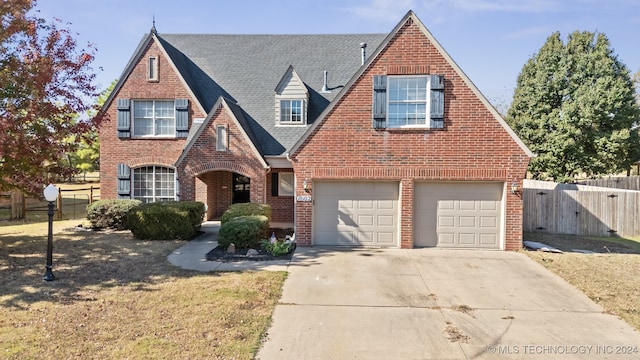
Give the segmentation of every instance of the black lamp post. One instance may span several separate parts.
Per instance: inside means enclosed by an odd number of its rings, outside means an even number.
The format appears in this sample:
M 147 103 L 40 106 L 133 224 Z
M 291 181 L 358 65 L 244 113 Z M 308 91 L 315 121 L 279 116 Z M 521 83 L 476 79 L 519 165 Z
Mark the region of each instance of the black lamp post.
M 48 232 L 47 251 L 46 270 L 44 276 L 44 281 L 52 281 L 56 279 L 52 271 L 52 262 L 53 240 L 53 226 L 54 204 L 58 196 L 58 189 L 54 184 L 49 184 L 44 190 L 44 196 L 48 203 Z

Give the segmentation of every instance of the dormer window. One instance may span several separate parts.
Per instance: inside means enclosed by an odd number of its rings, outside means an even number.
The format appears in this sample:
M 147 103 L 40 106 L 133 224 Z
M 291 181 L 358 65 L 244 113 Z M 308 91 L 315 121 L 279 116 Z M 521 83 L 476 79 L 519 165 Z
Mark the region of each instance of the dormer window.
M 304 118 L 303 107 L 304 100 L 280 100 L 280 124 L 305 124 Z
M 287 70 L 277 86 L 275 90 L 275 120 L 277 126 L 303 126 L 307 124 L 307 111 L 309 96 L 307 87 L 295 71 L 291 65 Z

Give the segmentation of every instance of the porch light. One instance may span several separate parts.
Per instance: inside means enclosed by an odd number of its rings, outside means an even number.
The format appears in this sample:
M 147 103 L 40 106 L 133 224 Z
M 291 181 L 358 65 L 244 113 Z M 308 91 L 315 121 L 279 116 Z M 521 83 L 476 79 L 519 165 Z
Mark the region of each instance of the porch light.
M 310 183 L 307 178 L 305 178 L 302 184 L 303 188 L 305 192 L 309 193 L 311 192 L 311 188 Z
M 517 194 L 519 192 L 519 188 L 518 183 L 514 182 L 513 182 L 511 186 L 511 193 L 513 194 Z

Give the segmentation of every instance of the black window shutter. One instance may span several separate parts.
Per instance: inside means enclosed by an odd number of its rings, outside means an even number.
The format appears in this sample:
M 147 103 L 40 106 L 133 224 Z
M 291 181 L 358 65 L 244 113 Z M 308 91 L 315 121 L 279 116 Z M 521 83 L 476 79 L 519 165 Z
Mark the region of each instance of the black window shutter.
M 431 89 L 430 98 L 431 98 L 430 105 L 430 128 L 444 128 L 444 75 L 430 75 L 430 85 Z
M 130 167 L 123 163 L 119 163 L 117 166 L 117 194 L 119 199 L 127 199 L 131 198 L 131 171 Z
M 119 98 L 121 99 L 117 99 L 117 132 L 119 138 L 131 138 L 131 129 L 130 106 L 130 99 Z
M 386 95 L 387 87 L 387 75 L 377 75 L 373 77 L 373 128 L 386 128 L 386 107 L 387 93 Z
M 188 135 L 188 99 L 175 99 L 174 103 L 175 105 L 176 127 L 176 137 L 181 138 L 186 138 Z
M 273 174 L 272 172 L 272 184 L 271 188 L 272 196 L 275 197 L 279 195 L 279 174 L 274 172 Z

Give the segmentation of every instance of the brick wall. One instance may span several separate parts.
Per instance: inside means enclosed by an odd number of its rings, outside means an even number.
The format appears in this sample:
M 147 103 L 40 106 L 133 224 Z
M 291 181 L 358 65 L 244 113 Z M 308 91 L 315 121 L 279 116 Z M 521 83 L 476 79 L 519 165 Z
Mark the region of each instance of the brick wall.
M 267 175 L 266 188 L 268 189 L 266 198 L 266 202 L 272 207 L 272 222 L 285 223 L 293 223 L 294 219 L 294 196 L 272 196 L 272 178 L 271 173 L 287 173 L 291 173 L 293 169 L 272 169 L 270 174 Z
M 196 198 L 196 193 L 200 191 L 196 186 L 195 177 L 199 177 L 207 186 L 208 197 L 207 201 L 211 211 L 210 216 L 218 218 L 231 203 L 232 187 L 231 173 L 237 173 L 250 178 L 250 196 L 252 202 L 265 202 L 266 176 L 266 170 L 245 136 L 243 131 L 232 118 L 229 110 L 221 103 L 210 120 L 202 125 L 204 127 L 186 156 L 178 166 L 178 172 L 181 179 L 181 198 L 186 200 Z M 217 125 L 227 127 L 228 137 L 228 151 L 216 151 Z M 215 175 L 206 175 L 210 172 L 215 172 Z
M 529 160 L 527 156 L 451 66 L 422 32 L 410 19 L 348 91 L 333 110 L 305 141 L 294 157 L 293 165 L 298 178 L 325 179 L 400 180 L 402 189 L 401 247 L 413 248 L 412 221 L 413 182 L 419 180 L 496 181 L 521 183 Z M 372 77 L 376 75 L 417 74 L 443 74 L 445 78 L 445 129 L 377 130 L 372 128 Z M 513 250 L 520 247 L 522 235 L 522 199 L 509 193 L 506 200 L 506 250 Z M 303 245 L 311 245 L 311 202 L 297 202 L 296 206 L 297 216 L 296 239 Z M 297 194 L 303 194 L 302 185 L 298 182 Z
M 101 199 L 113 199 L 117 197 L 116 188 L 117 184 L 116 167 L 117 163 L 125 163 L 132 167 L 147 165 L 159 165 L 172 167 L 182 151 L 186 139 L 118 139 L 116 128 L 117 111 L 115 99 L 121 98 L 138 99 L 166 99 L 185 98 L 189 99 L 189 119 L 206 116 L 195 105 L 195 101 L 191 97 L 181 80 L 175 73 L 168 60 L 157 45 L 152 42 L 147 48 L 144 55 L 137 64 L 106 110 L 106 114 L 110 120 L 104 122 L 100 130 L 101 194 Z M 150 55 L 159 55 L 159 82 L 147 82 L 147 60 Z

